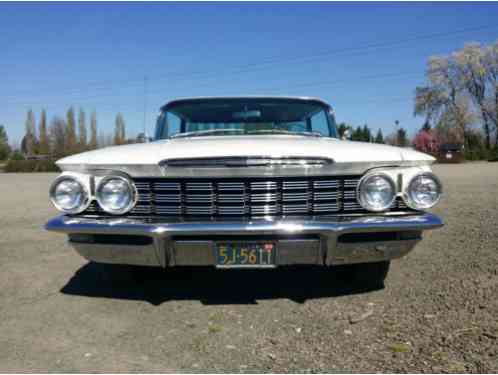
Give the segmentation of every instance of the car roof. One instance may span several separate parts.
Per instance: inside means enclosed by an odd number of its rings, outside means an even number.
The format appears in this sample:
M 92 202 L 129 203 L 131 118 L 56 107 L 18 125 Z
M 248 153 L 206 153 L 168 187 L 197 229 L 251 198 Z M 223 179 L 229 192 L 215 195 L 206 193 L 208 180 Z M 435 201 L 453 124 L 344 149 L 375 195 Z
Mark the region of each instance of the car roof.
M 208 96 L 204 97 L 189 97 L 176 99 L 169 102 L 162 106 L 160 110 L 165 110 L 170 108 L 179 104 L 195 104 L 196 102 L 217 101 L 221 101 L 242 100 L 246 99 L 251 100 L 265 99 L 269 99 L 279 101 L 300 101 L 314 103 L 318 104 L 331 109 L 330 105 L 322 99 L 314 97 L 296 96 L 232 96 L 228 97 L 220 96 Z

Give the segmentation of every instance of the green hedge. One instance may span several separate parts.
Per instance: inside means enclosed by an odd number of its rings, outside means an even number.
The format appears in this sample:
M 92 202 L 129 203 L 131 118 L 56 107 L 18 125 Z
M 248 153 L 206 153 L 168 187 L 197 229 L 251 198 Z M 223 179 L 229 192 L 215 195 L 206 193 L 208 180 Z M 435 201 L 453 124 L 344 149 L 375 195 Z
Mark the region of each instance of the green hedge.
M 10 173 L 38 172 L 60 172 L 54 161 L 50 160 L 9 160 L 5 166 L 5 172 Z

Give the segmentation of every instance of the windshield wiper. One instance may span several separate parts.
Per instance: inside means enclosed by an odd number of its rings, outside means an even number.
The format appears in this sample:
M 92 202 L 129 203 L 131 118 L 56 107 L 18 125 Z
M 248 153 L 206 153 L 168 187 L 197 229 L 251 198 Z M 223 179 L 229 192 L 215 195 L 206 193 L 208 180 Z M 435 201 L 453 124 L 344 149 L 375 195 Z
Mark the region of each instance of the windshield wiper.
M 212 134 L 228 132 L 244 132 L 244 130 L 242 129 L 209 129 L 211 130 L 194 131 L 190 132 L 178 133 L 170 136 L 170 138 L 177 138 L 193 136 L 199 136 Z
M 316 132 L 312 132 L 304 131 L 298 132 L 300 131 L 290 131 L 282 129 L 264 129 L 260 130 L 256 130 L 248 132 L 246 133 L 249 134 L 265 133 L 276 134 L 282 134 L 295 135 L 312 136 L 319 137 L 323 137 L 322 133 Z

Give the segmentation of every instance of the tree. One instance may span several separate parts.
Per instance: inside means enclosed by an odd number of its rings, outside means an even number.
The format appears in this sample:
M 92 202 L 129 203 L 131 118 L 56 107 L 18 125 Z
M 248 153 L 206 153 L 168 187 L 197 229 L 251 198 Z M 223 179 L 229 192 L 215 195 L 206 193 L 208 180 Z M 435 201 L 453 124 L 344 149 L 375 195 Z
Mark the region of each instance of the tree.
M 486 100 L 486 110 L 491 120 L 493 121 L 495 129 L 495 149 L 498 156 L 498 40 L 495 43 L 486 48 L 485 59 L 485 68 L 487 72 L 487 79 L 489 96 Z
M 458 79 L 462 87 L 473 101 L 483 120 L 483 127 L 486 138 L 486 148 L 490 149 L 491 145 L 491 127 L 490 120 L 492 120 L 488 114 L 486 103 L 486 95 L 487 77 L 488 73 L 485 67 L 485 50 L 478 44 L 474 43 L 465 45 L 463 49 L 454 53 L 453 56 L 456 66 L 458 75 Z
M 46 113 L 45 110 L 42 110 L 40 119 L 39 128 L 39 153 L 43 155 L 48 155 L 50 152 L 49 141 L 47 131 L 46 117 Z
M 365 124 L 362 129 L 362 141 L 367 142 L 371 142 L 372 138 L 371 132 L 367 124 Z
M 97 124 L 96 113 L 95 111 L 91 113 L 90 126 L 90 139 L 89 148 L 93 150 L 97 148 L 98 147 L 97 138 Z
M 67 143 L 66 138 L 67 131 L 65 121 L 59 117 L 54 117 L 51 122 L 50 127 L 50 139 L 52 154 L 57 157 L 60 157 L 69 154 L 65 148 Z
M 121 145 L 125 143 L 126 143 L 125 124 L 123 117 L 121 113 L 118 113 L 116 117 L 115 124 L 114 144 L 117 145 Z
M 343 138 L 345 135 L 347 131 L 349 131 L 351 135 L 351 126 L 346 124 L 346 123 L 343 122 L 337 125 L 339 126 L 337 127 L 339 138 Z
M 382 135 L 382 130 L 379 128 L 375 138 L 375 143 L 381 144 L 385 143 L 384 140 L 383 133 Z
M 8 137 L 4 126 L 0 124 L 0 160 L 6 160 L 9 156 L 11 152 L 11 149 L 8 142 Z
M 440 144 L 439 140 L 438 140 L 435 132 L 431 129 L 426 127 L 425 123 L 421 130 L 415 135 L 413 142 L 415 149 L 422 152 L 434 154 L 438 152 Z
M 354 141 L 363 141 L 363 133 L 362 128 L 358 126 L 359 127 L 356 127 L 352 133 L 351 139 Z
M 35 154 L 36 150 L 36 145 L 37 141 L 36 138 L 35 119 L 33 111 L 30 108 L 27 113 L 27 116 L 25 124 L 25 135 L 23 139 L 22 146 L 22 150 L 25 154 L 30 156 Z
M 432 128 L 429 122 L 425 121 L 423 125 L 421 130 L 428 132 L 432 131 Z
M 66 125 L 65 138 L 64 136 L 65 142 L 65 150 L 67 154 L 72 154 L 77 152 L 76 128 L 75 125 L 75 115 L 73 107 L 70 107 L 66 114 Z
M 409 146 L 409 142 L 410 143 L 407 137 L 407 133 L 405 129 L 401 128 L 400 127 L 397 131 L 396 136 L 396 141 L 398 146 L 401 147 L 405 147 Z
M 432 124 L 442 134 L 451 138 L 459 138 L 466 148 L 472 143 L 467 139 L 475 134 L 473 127 L 477 120 L 481 121 L 485 142 L 485 148 L 489 150 L 493 147 L 491 136 L 495 133 L 495 147 L 498 147 L 498 41 L 488 47 L 475 43 L 466 44 L 463 48 L 447 56 L 431 57 L 428 62 L 427 76 L 429 81 L 429 85 L 416 88 L 414 114 L 425 116 L 427 122 Z
M 86 124 L 85 113 L 82 108 L 80 108 L 78 116 L 78 137 L 79 135 L 78 145 L 79 151 L 85 151 L 87 147 L 87 133 Z

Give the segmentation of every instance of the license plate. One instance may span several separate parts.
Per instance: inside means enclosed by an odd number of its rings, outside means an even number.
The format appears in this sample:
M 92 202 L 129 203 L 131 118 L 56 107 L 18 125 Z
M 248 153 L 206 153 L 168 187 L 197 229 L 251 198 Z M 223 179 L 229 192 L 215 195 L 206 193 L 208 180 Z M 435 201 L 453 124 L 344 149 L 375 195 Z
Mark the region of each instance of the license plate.
M 275 263 L 274 261 L 276 245 L 272 242 L 219 242 L 215 244 L 215 251 L 218 267 L 273 267 Z

